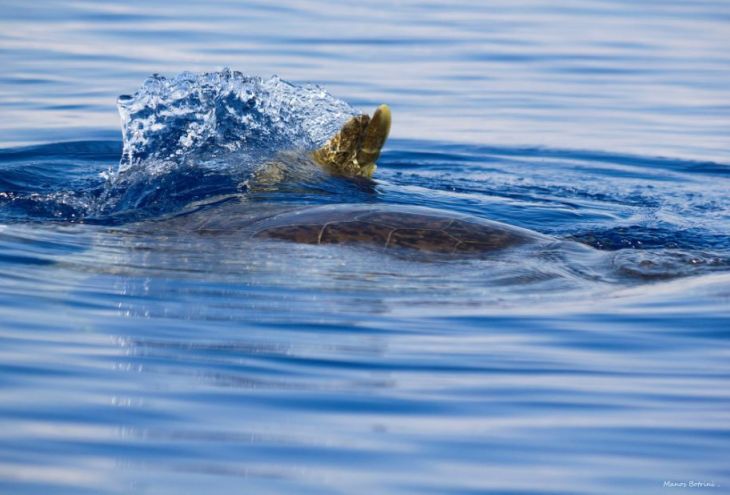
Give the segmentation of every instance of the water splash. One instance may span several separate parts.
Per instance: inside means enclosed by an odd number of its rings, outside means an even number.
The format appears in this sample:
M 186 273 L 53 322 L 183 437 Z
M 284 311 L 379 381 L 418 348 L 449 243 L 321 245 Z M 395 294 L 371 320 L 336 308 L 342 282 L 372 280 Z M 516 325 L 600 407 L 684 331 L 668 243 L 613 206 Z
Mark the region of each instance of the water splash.
M 183 72 L 171 80 L 156 74 L 146 80 L 136 94 L 119 96 L 118 107 L 122 118 L 123 152 L 118 171 L 111 174 L 94 215 L 98 217 L 114 217 L 123 221 L 177 210 L 189 203 L 238 193 L 240 188 L 259 165 L 285 150 L 313 150 L 325 143 L 356 111 L 345 102 L 335 98 L 319 86 L 308 85 L 300 86 L 285 81 L 275 76 L 265 79 L 226 69 L 220 72 L 200 73 Z
M 260 165 L 285 151 L 295 151 L 286 156 L 297 156 L 322 145 L 357 111 L 319 86 L 292 84 L 275 76 L 265 79 L 225 69 L 221 72 L 199 73 L 184 72 L 170 79 L 156 74 L 148 78 L 134 94 L 119 96 L 118 106 L 122 119 L 123 148 L 118 166 L 86 159 L 85 149 L 90 143 L 62 144 L 0 153 L 0 161 L 8 162 L 0 171 L 0 216 L 10 218 L 50 219 L 104 223 L 121 223 L 181 211 L 188 205 L 240 194 L 244 191 L 246 182 Z M 37 155 L 48 163 L 48 167 L 22 166 L 17 160 L 31 160 Z M 82 177 L 69 183 L 77 168 Z M 113 160 L 119 156 L 115 150 Z
M 120 171 L 138 162 L 178 161 L 188 156 L 213 157 L 240 151 L 257 154 L 286 149 L 313 149 L 321 145 L 338 130 L 347 119 L 356 113 L 346 102 L 336 99 L 321 87 L 309 85 L 299 86 L 285 81 L 276 76 L 264 79 L 225 69 L 221 72 L 199 73 L 184 72 L 171 79 L 156 74 L 146 80 L 136 94 L 119 96 L 118 107 L 121 115 L 124 145 Z

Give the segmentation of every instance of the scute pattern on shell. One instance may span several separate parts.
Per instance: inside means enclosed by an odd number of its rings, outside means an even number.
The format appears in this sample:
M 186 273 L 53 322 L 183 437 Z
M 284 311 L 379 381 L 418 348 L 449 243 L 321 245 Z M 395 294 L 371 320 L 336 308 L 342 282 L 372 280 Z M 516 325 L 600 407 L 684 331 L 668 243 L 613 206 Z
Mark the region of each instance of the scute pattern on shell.
M 387 249 L 400 248 L 429 253 L 486 253 L 525 243 L 531 240 L 531 236 L 518 229 L 494 222 L 480 221 L 467 216 L 415 212 L 397 208 L 389 209 L 381 207 L 369 211 L 367 207 L 342 205 L 339 209 L 316 207 L 275 217 L 257 226 L 253 234 L 256 238 L 267 238 L 311 244 L 349 244 L 368 245 Z

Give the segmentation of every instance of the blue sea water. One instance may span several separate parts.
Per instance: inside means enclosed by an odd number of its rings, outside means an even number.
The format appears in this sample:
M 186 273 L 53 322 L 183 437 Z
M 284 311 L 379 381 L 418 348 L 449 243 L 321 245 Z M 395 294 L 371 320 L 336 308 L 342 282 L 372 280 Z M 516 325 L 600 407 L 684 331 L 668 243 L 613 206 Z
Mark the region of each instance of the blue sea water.
M 0 0 L 0 367 L 0 494 L 386 493 L 587 494 L 729 493 L 730 487 L 730 18 L 728 2 L 621 1 L 351 2 L 26 1 Z M 252 241 L 239 235 L 202 235 L 190 227 L 202 217 L 219 221 L 240 198 L 256 203 L 415 205 L 504 222 L 562 240 L 538 253 L 515 250 L 484 259 L 411 259 L 370 249 Z M 315 145 L 355 109 L 368 112 L 384 101 L 393 108 L 393 129 L 373 182 L 324 179 L 295 181 L 256 194 L 245 187 L 254 163 L 283 147 Z M 157 91 L 169 83 L 177 90 L 208 88 L 176 107 Z M 247 98 L 221 99 L 231 87 L 266 104 L 246 107 Z M 248 87 L 224 67 L 263 79 Z M 124 138 L 115 105 L 120 94 Z

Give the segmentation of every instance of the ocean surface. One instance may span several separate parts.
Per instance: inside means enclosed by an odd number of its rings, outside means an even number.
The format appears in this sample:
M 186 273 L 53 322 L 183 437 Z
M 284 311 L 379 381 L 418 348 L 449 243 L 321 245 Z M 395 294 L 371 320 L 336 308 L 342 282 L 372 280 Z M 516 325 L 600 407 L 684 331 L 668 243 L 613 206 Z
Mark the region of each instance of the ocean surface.
M 730 2 L 626 1 L 365 2 L 107 1 L 0 0 L 0 386 L 0 495 L 269 493 L 326 494 L 730 494 Z M 429 208 L 529 229 L 552 240 L 532 249 L 509 249 L 481 257 L 424 256 L 364 246 L 308 245 L 249 238 L 239 227 L 243 219 L 286 208 L 344 204 Z M 272 160 L 294 168 L 280 154 L 317 148 L 351 116 L 383 104 L 391 105 L 394 125 L 372 181 L 336 178 L 312 171 L 261 185 L 256 174 Z M 197 227 L 221 225 L 214 235 Z

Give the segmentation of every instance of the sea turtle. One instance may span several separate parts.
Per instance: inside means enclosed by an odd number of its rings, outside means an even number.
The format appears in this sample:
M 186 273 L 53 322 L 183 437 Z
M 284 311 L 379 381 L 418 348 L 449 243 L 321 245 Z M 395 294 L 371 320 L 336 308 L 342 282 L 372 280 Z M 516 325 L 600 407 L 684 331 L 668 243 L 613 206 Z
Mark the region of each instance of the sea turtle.
M 196 233 L 208 235 L 227 235 L 244 233 L 245 237 L 285 241 L 308 244 L 340 244 L 359 245 L 392 250 L 409 250 L 425 253 L 470 256 L 488 253 L 503 249 L 553 239 L 528 230 L 500 223 L 431 208 L 399 205 L 333 204 L 314 206 L 278 206 L 234 201 L 217 206 L 215 215 L 201 212 L 193 215 L 192 228 Z M 187 227 L 191 227 L 191 216 L 183 220 Z
M 392 205 L 332 204 L 321 206 L 291 206 L 243 201 L 218 206 L 216 215 L 202 214 L 184 219 L 186 226 L 200 233 L 224 235 L 230 233 L 247 233 L 249 237 L 310 244 L 354 244 L 389 249 L 405 249 L 417 252 L 467 256 L 488 253 L 511 247 L 550 239 L 534 232 L 508 225 L 430 208 Z M 317 163 L 326 173 L 351 178 L 371 178 L 390 129 L 391 113 L 387 105 L 380 105 L 371 117 L 365 114 L 353 117 L 323 146 L 310 154 L 309 170 L 315 169 L 310 161 Z M 292 170 L 302 165 L 302 157 L 294 154 L 280 155 L 279 160 L 267 163 L 256 173 L 248 185 L 253 192 L 264 190 L 291 177 Z

